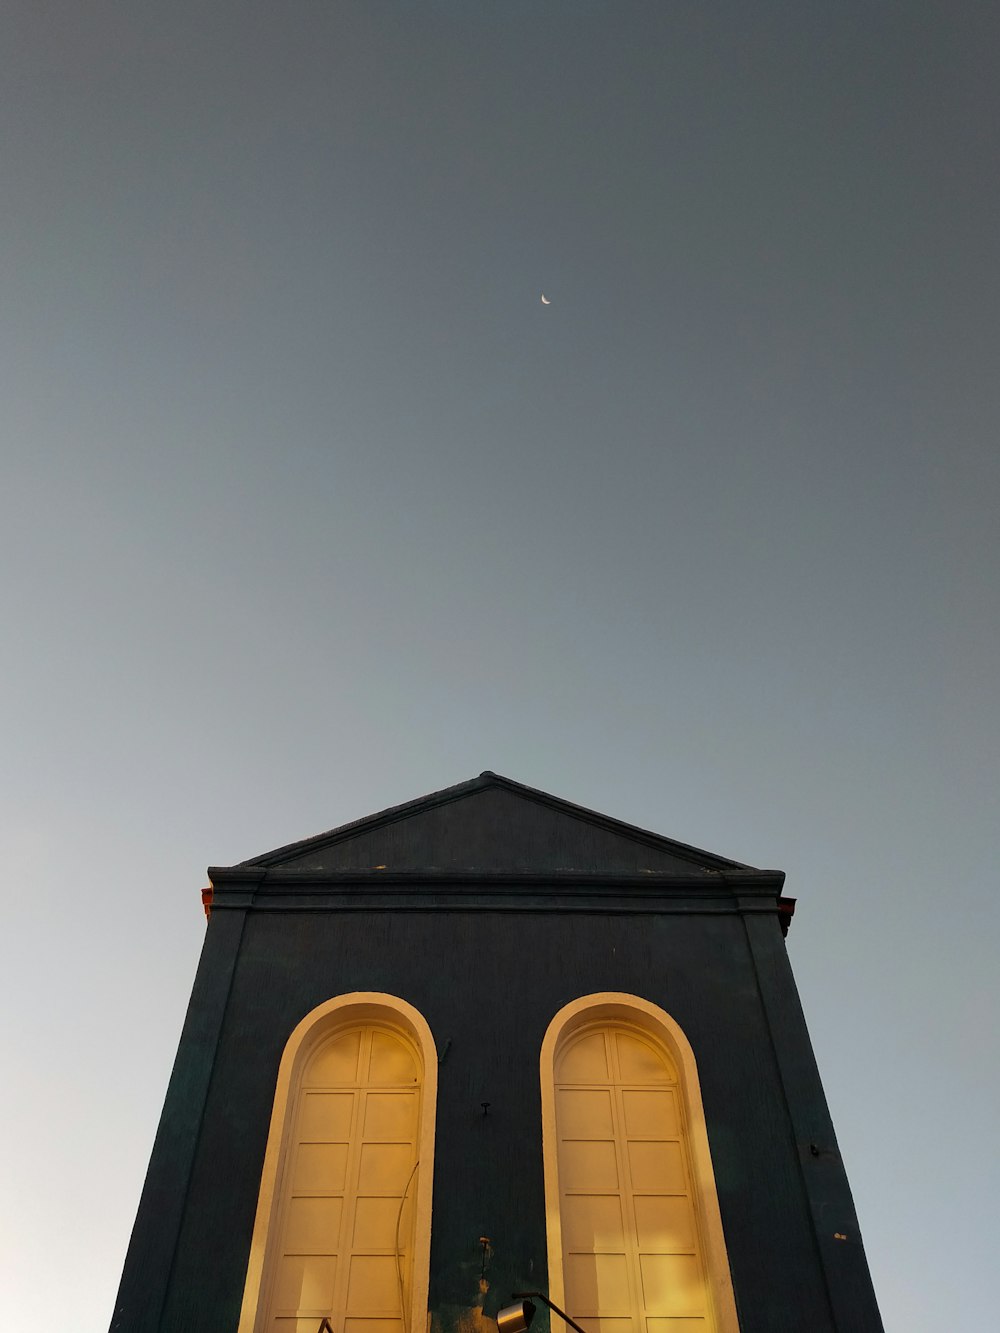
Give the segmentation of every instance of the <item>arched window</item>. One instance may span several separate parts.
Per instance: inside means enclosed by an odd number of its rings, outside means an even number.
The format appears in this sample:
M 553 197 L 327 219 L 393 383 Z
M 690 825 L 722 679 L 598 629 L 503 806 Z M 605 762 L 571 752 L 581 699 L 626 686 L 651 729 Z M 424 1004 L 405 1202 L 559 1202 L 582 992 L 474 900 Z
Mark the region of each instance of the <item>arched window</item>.
M 544 1039 L 541 1060 L 544 1159 L 550 1292 L 553 1299 L 591 1333 L 738 1333 L 738 1324 L 693 1053 L 678 1025 L 659 1007 L 627 994 L 602 993 L 571 1002 L 556 1015 Z
M 427 1307 L 437 1061 L 432 1035 L 421 1014 L 401 999 L 378 993 L 354 993 L 330 1001 L 311 1012 L 292 1032 L 280 1064 L 238 1333 L 317 1333 L 324 1316 L 336 1333 L 424 1333 Z

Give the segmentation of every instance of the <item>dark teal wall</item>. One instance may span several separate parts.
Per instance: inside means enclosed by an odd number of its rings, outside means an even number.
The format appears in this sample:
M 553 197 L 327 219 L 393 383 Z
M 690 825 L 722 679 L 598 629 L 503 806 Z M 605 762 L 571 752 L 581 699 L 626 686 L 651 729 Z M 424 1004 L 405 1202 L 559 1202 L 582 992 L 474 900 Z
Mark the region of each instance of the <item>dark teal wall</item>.
M 430 1303 L 442 1333 L 450 1333 L 480 1303 L 481 1235 L 493 1240 L 483 1312 L 492 1316 L 516 1288 L 546 1286 L 538 1057 L 545 1028 L 565 1002 L 601 989 L 634 993 L 665 1008 L 685 1030 L 697 1059 L 741 1327 L 745 1333 L 873 1333 L 881 1328 L 847 1188 L 775 913 L 742 915 L 735 899 L 730 911 L 623 913 L 565 910 L 441 910 L 215 910 L 122 1284 L 113 1330 L 144 1333 L 231 1333 L 237 1324 L 278 1063 L 287 1037 L 305 1013 L 334 995 L 357 990 L 388 991 L 412 1003 L 430 1023 L 440 1056 Z

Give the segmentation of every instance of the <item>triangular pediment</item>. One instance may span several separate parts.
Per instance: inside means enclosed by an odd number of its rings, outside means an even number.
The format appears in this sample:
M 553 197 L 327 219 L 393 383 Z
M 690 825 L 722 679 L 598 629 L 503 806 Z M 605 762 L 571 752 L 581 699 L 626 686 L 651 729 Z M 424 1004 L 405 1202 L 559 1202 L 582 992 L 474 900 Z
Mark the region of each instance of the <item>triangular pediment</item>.
M 753 869 L 619 821 L 488 772 L 468 781 L 243 862 L 243 866 L 317 873 L 382 870 L 405 872 L 428 871 L 527 874 L 574 872 L 615 875 L 647 872 L 687 877 Z

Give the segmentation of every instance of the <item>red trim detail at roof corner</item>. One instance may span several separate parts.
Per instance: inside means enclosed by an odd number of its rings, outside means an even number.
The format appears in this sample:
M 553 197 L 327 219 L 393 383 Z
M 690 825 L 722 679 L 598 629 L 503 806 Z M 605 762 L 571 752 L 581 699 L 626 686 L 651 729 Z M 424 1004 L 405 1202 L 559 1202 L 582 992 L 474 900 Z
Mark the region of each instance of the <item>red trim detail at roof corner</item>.
M 786 937 L 795 911 L 796 899 L 787 897 L 778 897 L 778 903 L 779 921 L 783 937 Z

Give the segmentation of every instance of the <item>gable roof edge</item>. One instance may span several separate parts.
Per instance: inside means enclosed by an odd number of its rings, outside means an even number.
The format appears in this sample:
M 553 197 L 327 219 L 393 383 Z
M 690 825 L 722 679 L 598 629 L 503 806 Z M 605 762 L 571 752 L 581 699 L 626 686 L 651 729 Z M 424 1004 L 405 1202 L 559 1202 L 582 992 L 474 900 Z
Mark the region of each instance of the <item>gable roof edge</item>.
M 238 863 L 239 868 L 270 867 L 310 851 L 351 839 L 364 831 L 373 830 L 437 807 L 451 803 L 493 786 L 505 789 L 520 797 L 548 807 L 564 815 L 601 828 L 608 832 L 665 852 L 702 869 L 725 871 L 754 871 L 758 868 L 685 844 L 509 779 L 487 769 L 477 777 L 382 810 L 301 840 L 295 841 Z

